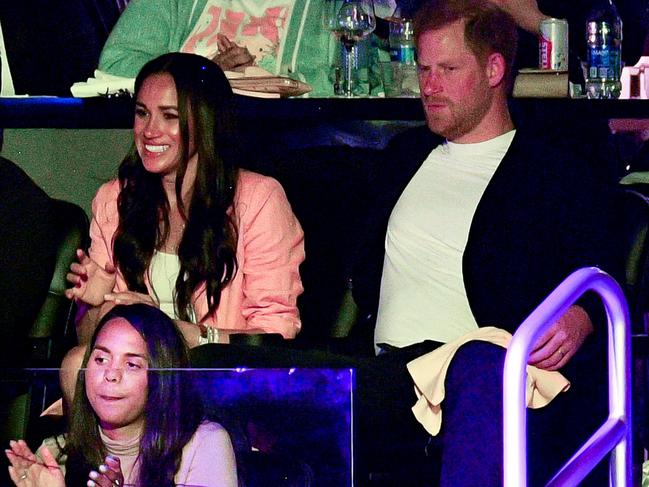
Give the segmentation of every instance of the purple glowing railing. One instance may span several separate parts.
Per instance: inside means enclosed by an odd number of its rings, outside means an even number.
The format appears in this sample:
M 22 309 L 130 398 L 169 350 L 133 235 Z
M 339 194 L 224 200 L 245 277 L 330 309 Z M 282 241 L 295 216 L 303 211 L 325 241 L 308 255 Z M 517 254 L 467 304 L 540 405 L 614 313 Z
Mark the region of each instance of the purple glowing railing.
M 610 485 L 628 487 L 632 485 L 631 395 L 628 385 L 630 381 L 630 329 L 628 308 L 623 292 L 615 280 L 599 269 L 592 267 L 581 269 L 573 273 L 558 286 L 533 312 L 521 325 L 515 334 L 507 351 L 504 370 L 504 486 L 509 487 L 527 487 L 527 433 L 525 400 L 526 366 L 533 344 L 581 295 L 588 291 L 593 291 L 600 295 L 604 303 L 608 319 L 609 416 L 607 420 L 550 481 L 549 486 L 576 486 L 597 464 L 608 452 L 612 451 L 610 463 Z

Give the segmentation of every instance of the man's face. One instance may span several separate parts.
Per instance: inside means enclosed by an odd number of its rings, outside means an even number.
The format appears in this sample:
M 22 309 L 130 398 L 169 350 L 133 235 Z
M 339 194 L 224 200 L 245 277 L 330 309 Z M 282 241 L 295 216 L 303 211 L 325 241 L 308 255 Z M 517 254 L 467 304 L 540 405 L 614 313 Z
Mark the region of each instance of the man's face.
M 431 131 L 452 141 L 463 143 L 477 142 L 483 140 L 481 136 L 484 128 L 484 118 L 492 103 L 493 94 L 487 78 L 487 67 L 480 62 L 465 43 L 464 34 L 464 20 L 459 20 L 438 29 L 424 32 L 420 35 L 418 45 L 418 67 L 421 96 L 428 125 Z

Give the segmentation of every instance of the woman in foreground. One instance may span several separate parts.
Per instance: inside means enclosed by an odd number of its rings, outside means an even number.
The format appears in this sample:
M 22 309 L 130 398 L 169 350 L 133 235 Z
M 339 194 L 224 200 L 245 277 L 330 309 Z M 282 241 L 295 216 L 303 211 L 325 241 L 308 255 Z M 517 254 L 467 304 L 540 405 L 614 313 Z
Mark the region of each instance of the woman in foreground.
M 159 370 L 182 368 L 188 365 L 186 347 L 181 335 L 172 321 L 158 309 L 142 304 L 129 306 L 116 306 L 102 318 L 88 347 L 84 360 L 84 367 L 79 374 L 70 426 L 62 441 L 46 441 L 36 457 L 24 441 L 12 441 L 6 454 L 11 464 L 9 471 L 12 481 L 19 487 L 103 486 L 162 486 L 185 485 L 208 487 L 237 487 L 237 479 L 235 458 L 228 432 L 217 423 L 204 421 L 201 407 L 190 381 L 181 371 Z

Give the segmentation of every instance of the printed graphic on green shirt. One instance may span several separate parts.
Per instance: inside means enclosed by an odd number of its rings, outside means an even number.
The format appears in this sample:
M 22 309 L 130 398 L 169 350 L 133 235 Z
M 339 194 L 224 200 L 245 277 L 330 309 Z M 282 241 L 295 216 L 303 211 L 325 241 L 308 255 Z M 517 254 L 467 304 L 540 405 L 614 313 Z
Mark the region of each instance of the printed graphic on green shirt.
M 274 74 L 278 74 L 277 59 L 281 58 L 287 30 L 296 0 L 236 0 L 229 2 L 218 0 L 209 0 L 180 51 L 198 54 L 211 59 L 219 52 L 217 38 L 218 34 L 224 35 L 231 41 L 247 49 L 255 58 L 255 64 Z

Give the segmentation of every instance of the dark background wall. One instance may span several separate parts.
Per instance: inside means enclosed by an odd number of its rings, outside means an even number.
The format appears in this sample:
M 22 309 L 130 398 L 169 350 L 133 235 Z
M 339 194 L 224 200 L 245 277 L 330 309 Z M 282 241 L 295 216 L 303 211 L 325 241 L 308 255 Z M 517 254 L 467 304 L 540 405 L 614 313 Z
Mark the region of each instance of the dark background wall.
M 0 21 L 15 88 L 17 94 L 70 96 L 69 88 L 76 81 L 84 80 L 93 74 L 103 45 L 125 4 L 125 0 L 1 0 L 0 5 Z

